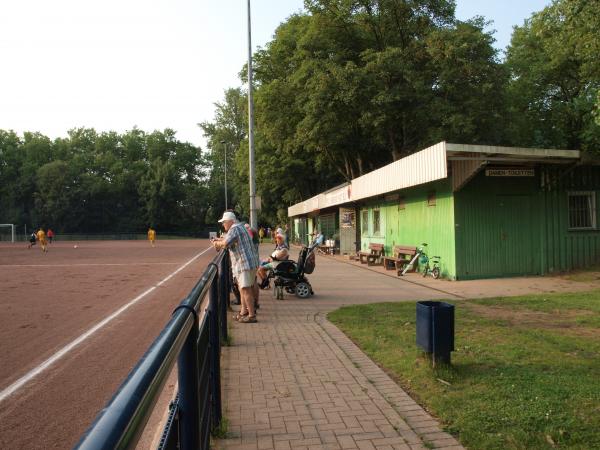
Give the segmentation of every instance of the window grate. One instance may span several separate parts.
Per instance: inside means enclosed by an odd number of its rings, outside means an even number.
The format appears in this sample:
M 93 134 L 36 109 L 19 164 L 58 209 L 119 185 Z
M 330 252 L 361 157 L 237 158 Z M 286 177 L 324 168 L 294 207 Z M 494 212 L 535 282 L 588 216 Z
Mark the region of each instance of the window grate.
M 591 191 L 580 191 L 576 192 L 568 192 L 568 209 L 569 229 L 573 230 L 582 229 L 596 229 L 596 199 L 595 192 Z

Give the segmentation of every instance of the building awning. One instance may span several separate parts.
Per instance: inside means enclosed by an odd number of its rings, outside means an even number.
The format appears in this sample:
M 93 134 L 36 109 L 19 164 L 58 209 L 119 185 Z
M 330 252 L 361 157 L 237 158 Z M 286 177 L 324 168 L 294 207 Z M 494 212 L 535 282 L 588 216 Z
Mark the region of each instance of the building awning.
M 458 190 L 479 171 L 491 163 L 513 165 L 546 163 L 550 164 L 571 163 L 579 161 L 581 154 L 576 150 L 561 150 L 458 144 L 441 142 L 435 145 L 401 159 L 355 179 L 348 183 L 341 185 L 288 208 L 288 216 L 292 217 L 310 213 L 317 210 L 348 203 L 447 178 L 451 173 L 454 191 Z

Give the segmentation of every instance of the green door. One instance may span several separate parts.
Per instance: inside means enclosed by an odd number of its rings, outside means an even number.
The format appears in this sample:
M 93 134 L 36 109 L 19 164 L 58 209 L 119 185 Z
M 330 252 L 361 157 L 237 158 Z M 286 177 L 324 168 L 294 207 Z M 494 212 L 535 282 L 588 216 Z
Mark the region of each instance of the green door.
M 497 229 L 499 242 L 497 247 L 499 251 L 498 260 L 501 270 L 501 275 L 523 275 L 536 273 L 534 266 L 534 249 L 536 241 L 533 232 L 536 228 L 532 222 L 533 217 L 531 199 L 528 195 L 497 195 Z
M 403 243 L 400 234 L 400 208 L 398 204 L 390 204 L 385 208 L 386 212 L 385 225 L 385 255 L 392 255 L 394 245 L 403 245 Z
M 534 274 L 538 272 L 535 268 L 536 256 L 539 252 L 539 239 L 536 233 L 539 228 L 538 222 L 534 220 L 536 216 L 533 210 L 536 206 L 532 196 L 518 194 L 512 195 L 502 194 L 480 195 L 476 193 L 461 200 L 460 218 L 457 222 L 457 258 L 460 262 L 459 278 L 466 279 Z

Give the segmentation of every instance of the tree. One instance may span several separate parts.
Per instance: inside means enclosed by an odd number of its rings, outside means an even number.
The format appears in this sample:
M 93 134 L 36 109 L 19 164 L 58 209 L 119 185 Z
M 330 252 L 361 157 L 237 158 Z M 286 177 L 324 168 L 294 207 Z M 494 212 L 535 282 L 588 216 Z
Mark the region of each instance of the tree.
M 243 183 L 235 170 L 236 164 L 234 163 L 239 156 L 239 150 L 246 136 L 247 122 L 247 98 L 240 88 L 232 88 L 225 91 L 224 96 L 224 101 L 215 103 L 215 117 L 213 122 L 206 121 L 198 124 L 208 141 L 208 152 L 206 156 L 207 163 L 211 168 L 208 178 L 208 186 L 207 193 L 211 207 L 208 221 L 213 223 L 217 221 L 225 207 L 224 194 L 224 182 L 225 164 L 228 169 L 228 205 L 244 204 L 239 202 L 241 193 L 240 189 Z M 248 207 L 242 210 L 247 211 Z
M 473 144 L 499 145 L 508 143 L 506 112 L 506 92 L 508 81 L 508 72 L 498 59 L 497 51 L 492 46 L 494 38 L 483 30 L 486 24 L 481 16 L 466 22 L 457 21 L 454 27 L 436 30 L 427 37 L 427 51 L 430 56 L 433 77 L 432 88 L 432 98 L 426 111 L 436 119 L 428 131 L 427 140 L 421 144 L 443 141 L 462 142 Z
M 314 0 L 305 2 L 310 15 L 294 16 L 279 27 L 272 42 L 257 55 L 257 120 L 270 144 L 289 153 L 298 148 L 315 163 L 321 180 L 325 174 L 337 173 L 340 181 L 353 178 L 443 139 L 454 139 L 471 142 L 498 142 L 503 139 L 500 130 L 506 75 L 498 61 L 491 36 L 483 31 L 484 21 L 480 19 L 464 22 L 454 20 L 454 1 L 348 0 Z
M 21 151 L 22 142 L 15 132 L 0 130 L 0 222 L 5 223 L 21 223 L 26 219 L 25 196 L 21 191 L 20 178 L 23 162 L 23 155 Z
M 173 130 L 156 131 L 148 134 L 136 129 L 129 131 L 122 135 L 115 132 L 98 133 L 92 129 L 81 128 L 68 131 L 68 137 L 52 141 L 39 133 L 25 133 L 22 139 L 14 133 L 0 130 L 0 214 L 7 223 L 25 223 L 31 226 L 50 226 L 59 232 L 122 232 L 143 231 L 150 222 L 165 231 L 194 231 L 203 226 L 207 209 L 206 164 L 199 149 L 190 144 L 178 141 Z
M 57 160 L 47 163 L 38 169 L 36 175 L 36 191 L 34 195 L 34 201 L 38 225 L 48 226 L 49 225 L 70 223 L 74 220 L 79 221 L 72 215 L 72 203 L 77 200 L 72 197 L 79 192 L 73 192 L 73 188 L 76 184 L 73 179 L 73 173 L 65 161 Z
M 294 15 L 278 27 L 272 41 L 254 55 L 256 128 L 255 143 L 257 193 L 262 196 L 265 208 L 259 216 L 270 221 L 277 220 L 278 211 L 340 183 L 357 177 L 441 140 L 449 139 L 461 142 L 500 144 L 506 141 L 503 126 L 507 74 L 497 59 L 497 52 L 492 48 L 493 37 L 483 31 L 483 18 L 461 23 L 454 18 L 454 0 L 309 0 L 305 2 L 307 13 Z M 229 128 L 223 112 L 233 112 L 235 103 L 226 98 L 226 102 L 219 106 L 215 122 L 201 124 L 214 150 Z M 247 195 L 247 143 L 243 138 L 236 157 L 237 174 L 234 183 L 237 198 L 242 199 Z M 215 154 L 213 170 L 220 174 L 219 157 Z
M 557 0 L 540 12 L 535 14 L 522 26 L 515 29 L 507 55 L 507 63 L 512 75 L 510 93 L 513 122 L 511 133 L 515 145 L 580 149 L 587 151 L 597 151 L 600 146 L 600 124 L 594 119 L 599 107 L 600 67 L 598 56 L 600 49 L 600 38 L 597 32 L 600 22 L 600 3 L 582 0 Z

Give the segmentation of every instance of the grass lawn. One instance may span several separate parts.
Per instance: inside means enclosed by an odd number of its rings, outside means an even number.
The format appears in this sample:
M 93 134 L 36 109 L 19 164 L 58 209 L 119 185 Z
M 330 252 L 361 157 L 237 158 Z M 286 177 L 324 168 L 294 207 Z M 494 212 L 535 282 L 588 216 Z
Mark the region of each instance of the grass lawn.
M 446 430 L 456 436 L 469 449 L 600 449 L 600 289 L 591 292 L 455 301 L 455 350 L 452 354 L 452 367 L 433 369 L 415 344 L 415 303 L 387 303 L 345 307 L 331 313 L 327 316 L 419 402 L 442 421 Z

